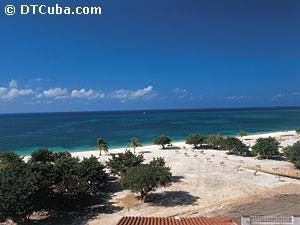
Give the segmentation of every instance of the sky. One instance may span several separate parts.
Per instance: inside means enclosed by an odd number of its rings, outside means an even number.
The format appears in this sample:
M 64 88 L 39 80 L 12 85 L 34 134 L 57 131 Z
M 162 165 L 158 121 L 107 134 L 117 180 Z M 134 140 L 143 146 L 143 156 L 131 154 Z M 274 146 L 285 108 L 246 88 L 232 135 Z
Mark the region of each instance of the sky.
M 18 15 L 8 16 L 4 14 L 5 5 L 13 4 L 18 8 L 21 3 L 15 0 L 2 0 L 0 6 L 0 113 L 45 112 L 74 111 L 197 108 L 300 106 L 300 1 L 296 0 L 206 0 L 163 0 L 126 0 L 62 1 L 24 0 L 21 4 L 44 4 L 51 6 L 55 3 L 65 6 L 101 6 L 102 15 Z

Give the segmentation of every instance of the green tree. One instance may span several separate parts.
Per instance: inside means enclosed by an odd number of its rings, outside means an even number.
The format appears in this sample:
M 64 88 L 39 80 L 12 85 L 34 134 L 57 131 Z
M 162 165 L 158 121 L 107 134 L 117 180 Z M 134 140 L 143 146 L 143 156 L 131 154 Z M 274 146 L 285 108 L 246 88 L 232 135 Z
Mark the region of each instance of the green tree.
M 204 142 L 205 138 L 205 137 L 198 134 L 190 134 L 186 139 L 186 144 L 189 144 L 194 146 L 194 148 L 198 148 L 198 146 L 202 144 Z
M 0 164 L 1 166 L 5 166 L 7 164 L 19 164 L 23 162 L 22 158 L 15 153 L 13 152 L 0 152 Z
M 291 146 L 286 147 L 284 150 L 284 155 L 289 161 L 293 163 L 296 168 L 300 169 L 300 141 L 297 142 Z
M 36 151 L 34 151 L 31 155 L 31 161 L 34 162 L 52 162 L 54 160 L 54 156 L 53 153 L 46 148 L 41 148 Z
M 132 140 L 131 141 L 129 145 L 129 146 L 133 148 L 134 152 L 135 153 L 137 152 L 135 151 L 137 147 L 142 147 L 142 145 L 139 140 L 138 138 L 134 137 L 130 139 Z
M 93 193 L 91 194 L 95 194 L 100 191 L 104 184 L 106 183 L 107 179 L 107 175 L 104 170 L 105 166 L 100 163 L 97 159 L 97 158 L 93 156 L 89 158 L 84 158 L 79 164 L 77 170 L 78 175 L 81 179 L 81 181 L 86 185 L 85 192 L 88 194 Z
M 247 149 L 247 147 L 242 141 L 235 137 L 228 137 L 226 138 L 225 138 L 222 144 L 221 148 L 225 150 L 229 150 L 230 153 L 236 155 L 244 155 Z
M 117 175 L 122 176 L 126 173 L 129 168 L 139 166 L 143 163 L 144 159 L 143 155 L 136 155 L 132 153 L 133 152 L 127 150 L 123 153 L 118 154 L 117 156 L 115 155 L 112 156 L 112 159 L 109 159 L 108 163 L 107 161 L 107 166 L 110 170 L 112 174 L 116 174 Z
M 53 163 L 54 159 L 54 154 L 46 149 L 39 149 L 31 154 L 31 157 L 27 164 L 29 168 L 34 175 L 37 180 L 38 186 L 38 190 L 34 196 L 34 206 L 36 211 L 40 210 L 44 210 L 48 211 L 53 209 L 53 205 L 52 198 L 55 194 L 53 188 L 55 175 Z
M 106 152 L 108 152 L 108 145 L 106 141 L 102 138 L 98 138 L 96 141 L 96 145 L 100 152 L 100 156 L 101 156 L 102 150 Z
M 300 128 L 297 128 L 296 131 L 297 134 L 300 134 Z
M 221 145 L 224 139 L 221 135 L 217 134 L 212 134 L 214 135 L 210 135 L 206 138 L 205 142 L 209 145 L 214 149 L 218 149 Z
M 67 197 L 74 198 L 79 195 L 84 194 L 84 188 L 80 181 L 80 179 L 78 175 L 77 170 L 79 163 L 79 159 L 75 158 L 70 155 L 61 155 L 61 157 L 57 158 L 54 162 L 53 167 L 54 165 L 55 177 L 55 185 L 56 193 L 62 197 Z
M 37 180 L 34 175 L 28 167 L 26 163 L 19 158 L 16 154 L 12 153 L 2 153 L 0 159 L 0 221 L 4 221 L 9 218 L 16 222 L 22 222 L 30 216 L 34 210 L 34 196 L 38 190 Z
M 166 135 L 162 135 L 160 136 L 154 140 L 154 144 L 157 145 L 161 145 L 163 149 L 165 149 L 165 145 L 170 144 L 172 140 L 167 136 Z
M 239 134 L 241 138 L 242 137 L 247 136 L 247 133 L 245 131 L 241 130 Z
M 279 155 L 279 143 L 276 139 L 272 137 L 267 137 L 269 138 L 261 138 L 257 139 L 256 143 L 253 147 L 253 151 L 254 155 L 258 155 L 261 158 L 268 158 Z
M 293 163 L 296 168 L 299 169 L 300 169 L 300 159 L 298 157 L 298 160 Z
M 148 164 L 144 164 L 136 167 L 129 168 L 125 175 L 121 179 L 121 185 L 125 188 L 130 190 L 133 192 L 140 193 L 141 200 L 144 202 L 149 192 L 156 190 L 159 187 L 164 187 L 168 186 L 171 182 L 171 175 L 170 168 L 165 166 L 165 161 L 159 158 L 154 160 Z
M 46 210 L 51 214 L 56 212 L 62 212 L 79 207 L 83 206 L 88 197 L 98 194 L 101 189 L 107 180 L 107 176 L 104 170 L 106 168 L 94 157 L 86 158 L 81 161 L 77 158 L 72 157 L 70 153 L 66 152 L 62 153 L 52 153 L 45 149 L 32 153 L 31 159 L 26 162 L 20 157 L 14 153 L 0 153 L 0 222 L 10 218 L 17 222 L 22 222 L 27 218 L 35 211 Z

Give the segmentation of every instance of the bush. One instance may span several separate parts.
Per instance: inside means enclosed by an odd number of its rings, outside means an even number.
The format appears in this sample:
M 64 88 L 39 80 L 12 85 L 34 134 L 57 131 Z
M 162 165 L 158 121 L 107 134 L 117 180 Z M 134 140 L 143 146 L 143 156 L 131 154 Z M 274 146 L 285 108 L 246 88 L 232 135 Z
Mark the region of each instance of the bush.
M 215 135 L 209 135 L 205 140 L 205 144 L 206 142 L 209 146 L 210 145 L 211 148 L 215 149 L 219 149 L 222 144 L 224 140 L 224 139 L 221 135 L 217 134 L 213 134 Z
M 122 177 L 121 182 L 122 187 L 129 189 L 133 192 L 137 192 L 140 193 L 141 200 L 145 201 L 146 198 L 149 192 L 154 191 L 156 188 L 168 186 L 171 182 L 171 175 L 170 168 L 165 166 L 165 161 L 161 158 L 153 159 L 149 164 L 145 164 L 135 167 L 129 168 L 125 175 Z
M 286 147 L 284 150 L 284 155 L 289 161 L 293 163 L 296 168 L 300 169 L 300 141 L 297 142 L 291 146 Z
M 261 138 L 257 139 L 256 143 L 253 147 L 253 153 L 254 155 L 258 155 L 261 158 L 267 158 L 273 157 L 279 155 L 279 143 L 276 139 L 272 137 L 267 137 L 269 138 Z
M 81 161 L 77 158 L 72 157 L 70 153 L 52 153 L 45 149 L 41 149 L 33 153 L 33 157 L 26 163 L 19 156 L 14 153 L 0 153 L 0 220 L 3 221 L 9 218 L 16 222 L 21 222 L 27 218 L 35 211 L 45 210 L 49 212 L 55 212 L 66 211 L 79 206 L 84 202 L 80 201 L 88 196 L 96 194 L 105 183 L 107 176 L 104 171 L 104 166 L 94 157 L 86 158 Z
M 245 155 L 246 152 L 248 148 L 247 147 L 242 141 L 235 137 L 227 137 L 223 142 L 221 146 L 222 149 L 225 150 L 229 150 L 230 153 L 236 155 Z
M 241 130 L 239 134 L 241 138 L 242 137 L 247 136 L 247 133 L 245 131 Z
M 194 148 L 198 148 L 200 144 L 201 145 L 204 142 L 205 138 L 205 137 L 198 134 L 190 134 L 186 139 L 186 144 L 189 144 L 194 146 Z
M 53 153 L 47 149 L 46 148 L 42 148 L 35 151 L 31 154 L 31 161 L 36 162 L 52 162 L 54 158 Z
M 20 159 L 15 153 L 1 153 L 0 179 L 0 221 L 4 221 L 8 218 L 12 219 L 16 222 L 21 222 L 25 220 L 34 210 L 34 196 L 38 190 L 38 185 L 37 180 L 32 172 L 28 169 L 27 164 Z
M 170 144 L 172 140 L 167 136 L 165 135 L 161 135 L 161 136 L 155 139 L 154 142 L 155 145 L 161 145 L 163 149 L 165 149 L 165 145 Z
M 77 170 L 78 175 L 81 179 L 85 185 L 85 193 L 88 194 L 90 193 L 95 194 L 100 191 L 103 186 L 107 180 L 107 175 L 104 170 L 106 168 L 96 159 L 98 158 L 92 156 L 92 157 L 88 158 L 84 158 L 79 164 Z
M 125 153 L 121 153 L 117 156 L 113 155 L 112 159 L 109 159 L 108 163 L 107 161 L 107 167 L 110 169 L 111 173 L 116 175 L 121 176 L 125 174 L 129 168 L 139 166 L 143 163 L 144 159 L 143 155 L 136 155 L 131 152 L 128 149 Z
M 300 128 L 297 128 L 296 131 L 297 134 L 300 134 Z
M 12 152 L 0 152 L 0 165 L 3 165 L 1 166 L 8 164 L 15 164 L 13 163 L 19 164 L 23 162 L 21 157 L 19 157 L 16 153 Z
M 294 162 L 293 161 L 294 166 L 298 169 L 300 169 L 300 158 L 298 158 L 298 160 Z

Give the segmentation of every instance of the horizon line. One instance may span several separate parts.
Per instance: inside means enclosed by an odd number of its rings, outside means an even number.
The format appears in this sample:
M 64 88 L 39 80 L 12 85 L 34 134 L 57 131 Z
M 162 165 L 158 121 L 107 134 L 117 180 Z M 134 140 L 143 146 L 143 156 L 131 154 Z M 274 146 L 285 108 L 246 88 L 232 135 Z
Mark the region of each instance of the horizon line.
M 66 113 L 64 114 L 73 113 L 107 113 L 112 112 L 110 113 L 121 112 L 134 112 L 165 111 L 197 111 L 197 110 L 201 111 L 222 110 L 243 110 L 270 109 L 299 109 L 300 107 L 300 106 L 251 106 L 249 107 L 219 107 L 213 108 L 215 107 L 199 108 L 176 108 L 156 109 L 138 109 L 118 110 L 93 110 L 65 111 L 55 111 L 35 112 L 17 112 L 13 113 L 13 112 L 4 113 L 0 113 L 0 117 L 2 115 L 12 115 L 31 114 L 53 114 Z

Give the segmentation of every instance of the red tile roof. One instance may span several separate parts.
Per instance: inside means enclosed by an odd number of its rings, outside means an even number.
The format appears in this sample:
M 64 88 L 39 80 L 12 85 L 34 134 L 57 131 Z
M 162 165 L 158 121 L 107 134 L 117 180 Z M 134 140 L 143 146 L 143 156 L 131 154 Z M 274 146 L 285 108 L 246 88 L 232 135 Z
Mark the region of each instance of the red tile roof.
M 239 223 L 229 218 L 218 218 L 198 217 L 191 217 L 181 218 L 179 217 L 173 218 L 151 217 L 124 217 L 116 224 L 119 225 L 240 225 Z

